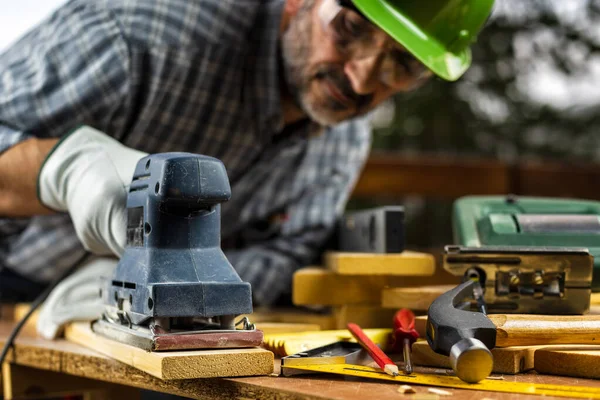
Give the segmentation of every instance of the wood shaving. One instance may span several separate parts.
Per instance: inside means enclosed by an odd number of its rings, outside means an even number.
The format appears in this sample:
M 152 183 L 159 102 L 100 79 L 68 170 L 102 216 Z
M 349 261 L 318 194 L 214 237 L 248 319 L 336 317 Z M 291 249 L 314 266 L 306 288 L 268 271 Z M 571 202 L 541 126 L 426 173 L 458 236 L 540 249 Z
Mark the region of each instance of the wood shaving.
M 431 393 L 443 396 L 451 396 L 454 394 L 451 392 L 439 389 L 433 388 L 428 388 L 428 391 Z
M 506 379 L 502 376 L 490 376 L 485 379 L 492 380 L 502 380 Z
M 411 386 L 407 385 L 403 385 L 398 388 L 398 392 L 404 394 L 415 394 L 416 392 Z

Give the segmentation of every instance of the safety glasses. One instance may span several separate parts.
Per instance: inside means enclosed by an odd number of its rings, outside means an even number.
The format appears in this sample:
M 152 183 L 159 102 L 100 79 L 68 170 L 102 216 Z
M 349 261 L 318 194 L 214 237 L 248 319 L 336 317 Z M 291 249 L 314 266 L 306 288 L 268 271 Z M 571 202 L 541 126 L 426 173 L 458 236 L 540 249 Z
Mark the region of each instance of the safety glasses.
M 409 81 L 421 81 L 431 76 L 431 72 L 420 62 L 394 41 L 390 43 L 389 37 L 370 22 L 356 9 L 350 0 L 323 0 L 318 11 L 324 30 L 330 35 L 336 47 L 337 51 L 349 60 L 364 60 L 376 57 L 380 81 L 391 88 L 402 87 Z

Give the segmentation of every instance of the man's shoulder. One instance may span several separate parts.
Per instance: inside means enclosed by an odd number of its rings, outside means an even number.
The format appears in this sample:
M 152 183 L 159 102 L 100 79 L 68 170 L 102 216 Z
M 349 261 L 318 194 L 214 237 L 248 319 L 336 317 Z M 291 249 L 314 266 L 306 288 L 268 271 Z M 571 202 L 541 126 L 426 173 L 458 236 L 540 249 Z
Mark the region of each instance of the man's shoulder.
M 172 48 L 177 47 L 188 50 L 200 48 L 207 44 L 217 44 L 227 46 L 243 46 L 255 21 L 257 13 L 265 0 L 138 0 L 134 1 L 112 0 L 93 0 L 94 5 L 107 10 L 114 16 L 125 37 L 132 45 L 162 47 Z

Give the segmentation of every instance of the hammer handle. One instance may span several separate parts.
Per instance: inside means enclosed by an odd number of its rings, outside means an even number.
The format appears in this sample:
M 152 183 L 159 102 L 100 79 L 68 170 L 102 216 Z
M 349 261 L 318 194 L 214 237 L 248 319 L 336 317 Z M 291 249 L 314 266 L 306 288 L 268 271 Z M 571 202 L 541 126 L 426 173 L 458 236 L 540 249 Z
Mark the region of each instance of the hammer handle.
M 562 316 L 528 315 L 492 314 L 488 316 L 497 328 L 496 347 L 535 345 L 564 344 L 600 344 L 600 316 Z

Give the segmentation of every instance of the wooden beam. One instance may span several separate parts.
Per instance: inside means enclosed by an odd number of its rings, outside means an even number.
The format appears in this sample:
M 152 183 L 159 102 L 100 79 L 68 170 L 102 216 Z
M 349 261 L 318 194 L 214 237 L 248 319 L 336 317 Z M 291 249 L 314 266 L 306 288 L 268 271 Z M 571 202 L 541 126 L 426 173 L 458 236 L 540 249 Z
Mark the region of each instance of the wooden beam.
M 350 322 L 357 324 L 363 329 L 370 328 L 392 328 L 393 324 L 393 317 L 396 311 L 397 310 L 384 309 L 378 306 L 348 305 L 335 307 L 333 313 L 336 319 L 337 329 L 347 329 L 347 324 Z
M 411 276 L 430 276 L 434 274 L 435 270 L 435 260 L 434 256 L 430 254 L 411 251 L 405 251 L 401 253 L 385 254 L 363 253 L 339 252 L 327 252 L 325 255 L 325 264 L 328 269 L 340 275 L 366 275 Z
M 435 275 L 427 277 L 371 276 L 338 275 L 331 271 L 316 267 L 299 269 L 294 275 L 292 292 L 294 305 L 328 305 L 332 306 L 353 305 L 368 305 L 379 306 L 381 302 L 381 291 L 388 287 L 411 287 L 440 284 L 452 284 L 459 283 L 460 277 L 453 276 L 441 269 L 436 270 Z
M 425 156 L 413 157 L 381 152 L 374 152 L 370 157 L 355 188 L 353 197 L 371 198 L 375 196 L 396 197 L 408 195 L 420 195 L 441 198 L 454 198 L 466 195 L 496 195 L 510 192 L 509 168 L 507 164 L 493 160 L 488 160 L 433 156 Z
M 515 166 L 512 174 L 513 178 L 511 184 L 513 187 L 512 193 L 524 195 L 576 198 L 596 200 L 600 200 L 600 193 L 598 190 L 598 184 L 600 184 L 600 169 L 598 164 L 551 163 L 527 162 Z
M 259 348 L 206 350 L 163 352 L 150 352 L 96 335 L 92 330 L 89 323 L 74 323 L 67 326 L 65 330 L 66 339 L 92 349 L 164 380 L 221 377 L 267 375 L 272 373 L 274 356 L 272 352 Z
M 590 346 L 580 345 L 572 345 L 570 346 L 552 346 L 539 349 L 535 353 L 535 370 L 540 373 L 555 375 L 585 378 L 600 379 L 600 346 L 594 345 Z
M 418 310 L 422 311 L 426 311 L 434 300 L 442 294 L 455 287 L 454 285 L 441 285 L 437 286 L 426 286 L 411 288 L 384 288 L 382 291 L 382 307 L 394 309 L 408 308 L 414 311 Z

